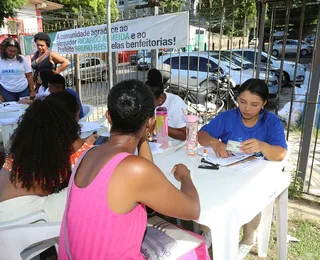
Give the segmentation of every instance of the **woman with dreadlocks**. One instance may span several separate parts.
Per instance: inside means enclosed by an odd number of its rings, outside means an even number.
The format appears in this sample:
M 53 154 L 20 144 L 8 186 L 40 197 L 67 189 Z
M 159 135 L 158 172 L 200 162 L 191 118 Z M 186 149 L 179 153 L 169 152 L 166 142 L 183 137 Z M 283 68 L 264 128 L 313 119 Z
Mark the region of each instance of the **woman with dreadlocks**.
M 0 222 L 18 218 L 39 210 L 44 210 L 50 222 L 61 221 L 65 205 L 66 197 L 66 187 L 68 183 L 72 168 L 82 153 L 92 145 L 96 138 L 92 137 L 84 140 L 79 137 L 80 128 L 78 124 L 79 106 L 75 97 L 71 94 L 67 92 L 59 92 L 51 95 L 42 100 L 37 98 L 21 118 L 15 131 L 11 137 L 7 158 L 0 173 Z
M 0 86 L 1 90 L 0 101 L 18 101 L 20 97 L 30 96 L 31 98 L 35 96 L 34 83 L 31 66 L 24 56 L 21 55 L 21 51 L 19 43 L 15 39 L 8 37 L 1 43 L 0 76 Z

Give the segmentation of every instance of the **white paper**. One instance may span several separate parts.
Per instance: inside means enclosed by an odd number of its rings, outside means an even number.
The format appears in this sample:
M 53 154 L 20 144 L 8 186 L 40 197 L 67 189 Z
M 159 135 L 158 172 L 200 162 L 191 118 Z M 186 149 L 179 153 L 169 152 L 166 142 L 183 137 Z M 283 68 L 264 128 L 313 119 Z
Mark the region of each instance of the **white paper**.
M 227 166 L 236 162 L 242 161 L 243 160 L 253 155 L 242 153 L 236 153 L 234 152 L 230 157 L 226 158 L 218 158 L 212 148 L 213 147 L 204 147 L 198 149 L 198 154 L 202 156 L 203 156 L 203 149 L 206 149 L 207 151 L 207 155 L 206 160 L 207 160 L 213 163 L 218 164 L 222 166 Z
M 81 127 L 81 131 L 82 133 L 97 130 L 103 127 L 102 125 L 101 127 L 101 124 L 94 122 L 79 122 L 79 123 Z
M 254 158 L 256 159 L 240 162 L 237 164 L 230 166 L 229 167 L 235 170 L 239 171 L 243 171 L 247 170 L 251 168 L 255 165 L 258 164 L 262 159 L 263 161 L 263 157 L 258 157 L 260 158 Z
M 154 142 L 149 142 L 150 149 L 152 153 L 152 155 L 156 155 L 162 153 L 163 151 L 163 149 L 159 147 L 163 144 Z

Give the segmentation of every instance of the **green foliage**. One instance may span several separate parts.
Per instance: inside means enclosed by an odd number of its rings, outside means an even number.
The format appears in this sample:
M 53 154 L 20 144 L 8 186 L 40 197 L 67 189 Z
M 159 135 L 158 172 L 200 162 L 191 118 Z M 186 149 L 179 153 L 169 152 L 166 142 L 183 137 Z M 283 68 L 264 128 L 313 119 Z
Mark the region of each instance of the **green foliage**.
M 292 199 L 300 197 L 301 195 L 300 191 L 302 191 L 303 187 L 303 181 L 301 177 L 297 177 L 296 179 L 294 175 L 291 180 L 291 181 L 290 185 L 288 189 L 288 195 L 289 199 Z
M 165 13 L 178 12 L 182 10 L 184 6 L 186 6 L 187 3 L 186 0 L 160 0 L 160 8 L 163 8 Z M 147 2 L 151 2 L 147 0 L 144 0 L 144 2 L 149 3 Z
M 106 21 L 106 0 L 51 0 L 54 2 L 59 3 L 64 5 L 64 9 L 59 13 L 55 12 L 48 12 L 44 14 L 48 16 L 53 20 L 51 17 L 59 18 L 64 17 L 68 19 L 73 19 L 77 20 L 78 26 L 80 27 L 98 24 L 105 23 Z M 111 6 L 111 21 L 114 22 L 118 20 L 119 16 L 119 12 L 116 6 L 116 0 L 111 0 L 110 4 Z M 47 22 L 45 18 L 45 22 Z
M 3 26 L 4 24 L 4 18 L 14 17 L 16 15 L 16 11 L 20 9 L 25 5 L 26 1 L 24 0 L 0 0 L 0 26 Z
M 197 7 L 198 13 L 201 17 L 205 18 L 209 23 L 209 27 L 212 32 L 219 33 L 221 20 L 224 20 L 223 29 L 223 33 L 228 35 L 241 36 L 244 34 L 246 35 L 249 29 L 254 26 L 257 20 L 256 9 L 256 5 L 255 1 L 237 0 L 224 0 L 222 5 L 222 1 L 206 0 L 202 0 L 200 5 Z M 244 24 L 246 18 L 246 25 L 247 31 L 244 32 Z

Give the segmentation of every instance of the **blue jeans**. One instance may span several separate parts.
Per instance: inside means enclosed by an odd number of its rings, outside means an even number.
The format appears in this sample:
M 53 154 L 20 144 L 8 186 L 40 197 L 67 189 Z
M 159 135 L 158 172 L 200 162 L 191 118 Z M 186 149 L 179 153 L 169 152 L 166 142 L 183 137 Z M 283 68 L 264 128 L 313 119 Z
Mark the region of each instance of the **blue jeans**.
M 14 93 L 16 92 L 11 92 L 2 87 L 1 88 L 1 94 L 4 99 L 4 102 L 14 101 L 18 101 L 20 97 L 23 97 L 30 96 L 30 90 L 28 86 L 25 90 L 24 90 L 20 92 Z

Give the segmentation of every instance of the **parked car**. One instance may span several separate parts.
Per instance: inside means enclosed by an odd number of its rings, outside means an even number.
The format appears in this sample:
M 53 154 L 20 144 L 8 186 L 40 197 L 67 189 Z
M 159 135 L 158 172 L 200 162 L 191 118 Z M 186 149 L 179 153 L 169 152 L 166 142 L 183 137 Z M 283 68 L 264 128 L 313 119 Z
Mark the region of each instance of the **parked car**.
M 97 57 L 87 57 L 85 58 L 80 58 L 79 64 L 80 70 L 80 76 L 81 80 L 85 81 L 92 80 L 97 80 L 106 81 L 107 79 L 107 66 L 105 62 L 101 59 Z M 66 83 L 68 87 L 72 87 L 75 83 L 76 82 L 75 77 L 75 65 L 74 61 L 71 61 L 70 65 L 67 70 L 65 70 L 62 74 L 66 79 Z
M 259 39 L 258 38 L 254 38 L 250 40 L 249 45 L 254 45 L 255 46 L 256 45 L 257 46 L 259 42 Z
M 243 53 L 239 54 L 237 52 L 233 51 L 232 52 L 232 57 L 233 61 L 237 64 L 246 68 L 251 68 L 254 70 L 256 70 L 256 63 L 254 63 L 250 61 L 246 58 L 240 55 Z M 280 79 L 280 69 L 269 64 L 269 68 L 268 70 L 269 75 L 276 76 L 278 80 L 279 83 Z M 260 66 L 260 72 L 263 72 L 265 75 L 267 72 L 267 64 L 261 63 Z M 229 51 L 221 51 L 221 53 L 230 57 L 230 55 L 231 51 L 227 50 Z M 282 73 L 282 85 L 286 84 L 285 81 L 284 73 Z
M 287 54 L 293 54 L 297 53 L 298 44 L 298 40 L 293 40 L 289 39 L 286 41 L 285 52 Z M 281 55 L 282 53 L 283 40 L 278 40 L 273 42 L 272 55 L 276 57 Z M 309 44 L 303 41 L 302 41 L 301 45 L 300 54 L 303 56 L 305 56 L 312 53 L 313 49 Z
M 313 47 L 314 47 L 315 41 L 315 35 L 309 35 L 305 37 L 304 40 L 304 41 Z
M 295 62 L 284 60 L 283 65 L 283 71 L 286 83 L 290 83 L 294 81 L 295 66 Z M 261 64 L 266 67 L 268 63 L 268 56 L 269 58 L 269 64 L 274 67 L 280 69 L 281 65 L 281 60 L 265 52 L 261 52 Z M 300 64 L 298 64 L 297 70 L 296 81 L 296 85 L 300 85 L 303 84 L 305 77 L 305 73 L 306 69 L 304 65 Z M 256 63 L 258 52 L 258 50 L 252 49 L 245 49 L 243 50 L 244 54 L 243 54 L 246 59 L 253 63 Z M 235 53 L 242 55 L 242 49 L 234 49 L 236 50 L 231 50 Z
M 193 52 L 191 53 L 184 53 L 168 55 L 164 56 L 163 60 L 165 64 L 171 65 L 171 71 L 170 88 L 186 90 L 198 96 L 200 102 L 204 101 L 208 92 L 214 91 L 217 89 L 216 82 L 216 77 L 218 70 L 221 77 L 230 74 L 230 87 L 233 88 L 240 85 L 240 84 L 253 77 L 254 73 L 253 69 L 237 65 L 237 63 L 225 55 L 221 55 L 219 64 L 217 52 L 206 52 Z M 270 95 L 270 100 L 276 99 L 278 90 L 278 79 L 273 75 L 269 76 L 268 84 Z M 265 75 L 261 72 L 260 78 L 265 79 Z

